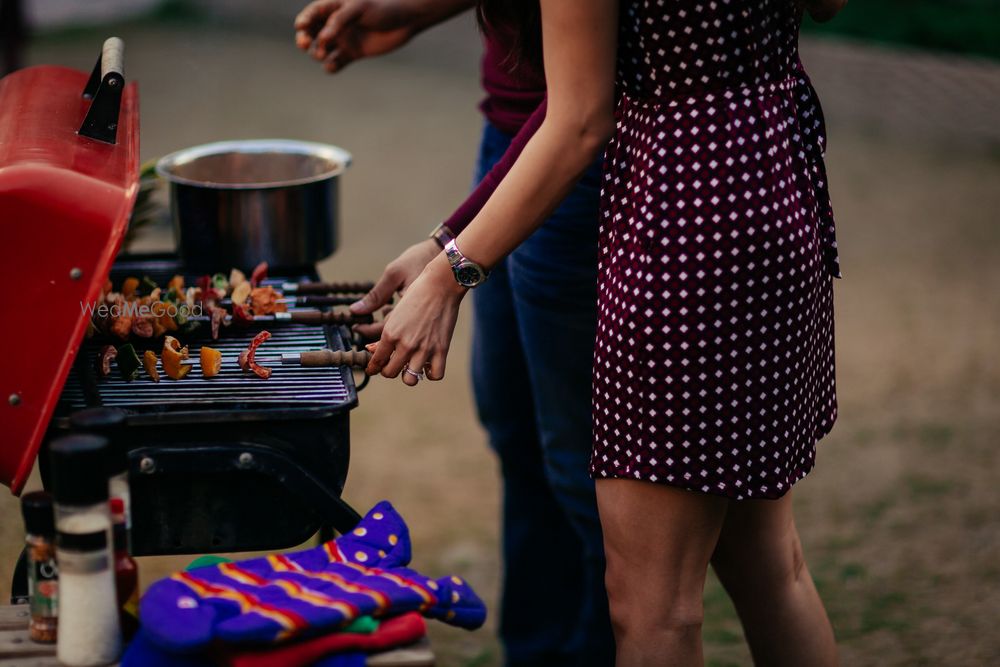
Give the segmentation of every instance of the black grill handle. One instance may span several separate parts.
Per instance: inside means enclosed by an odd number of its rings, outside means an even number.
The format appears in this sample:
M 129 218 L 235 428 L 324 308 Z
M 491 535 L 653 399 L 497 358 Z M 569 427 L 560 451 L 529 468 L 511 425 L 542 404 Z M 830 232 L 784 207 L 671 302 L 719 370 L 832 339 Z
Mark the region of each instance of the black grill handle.
M 104 43 L 100 54 L 82 96 L 91 100 L 91 105 L 78 134 L 106 143 L 115 144 L 117 135 L 122 94 L 125 86 L 124 65 L 124 41 L 117 37 L 109 37 Z

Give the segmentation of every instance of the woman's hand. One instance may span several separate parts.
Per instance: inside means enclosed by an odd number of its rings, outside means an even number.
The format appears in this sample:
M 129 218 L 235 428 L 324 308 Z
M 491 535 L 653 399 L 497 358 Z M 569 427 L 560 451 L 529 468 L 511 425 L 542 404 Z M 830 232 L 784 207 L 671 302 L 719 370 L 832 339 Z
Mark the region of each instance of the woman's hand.
M 429 380 L 440 380 L 444 377 L 446 360 L 462 299 L 468 290 L 457 283 L 445 256 L 439 252 L 408 289 L 386 321 L 382 334 L 366 371 L 370 376 L 379 373 L 392 379 L 402 374 L 403 383 L 414 387 L 425 372 Z
M 295 19 L 296 45 L 301 49 L 307 51 L 317 60 L 321 61 L 328 72 L 333 73 L 342 69 L 355 60 L 383 54 L 395 50 L 411 39 L 420 29 L 417 12 L 412 11 L 407 3 L 400 0 L 316 0 L 304 8 Z
M 350 309 L 352 313 L 359 315 L 373 314 L 391 301 L 395 293 L 405 291 L 418 277 L 431 260 L 442 252 L 440 246 L 432 239 L 427 239 L 408 248 L 398 257 L 387 265 L 374 287 L 360 300 L 351 305 Z M 385 320 L 374 323 L 354 326 L 358 334 L 370 339 L 379 339 Z

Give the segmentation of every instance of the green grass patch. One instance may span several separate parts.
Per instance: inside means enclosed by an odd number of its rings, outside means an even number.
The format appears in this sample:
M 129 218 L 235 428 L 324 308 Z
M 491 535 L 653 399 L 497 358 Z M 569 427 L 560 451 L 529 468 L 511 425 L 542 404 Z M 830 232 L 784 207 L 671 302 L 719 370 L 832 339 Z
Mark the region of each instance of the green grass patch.
M 951 493 L 958 487 L 957 483 L 951 480 L 935 478 L 919 475 L 913 475 L 906 478 L 906 483 L 910 496 L 915 499 L 925 499 L 929 498 L 934 499 Z
M 846 7 L 834 20 L 824 24 L 817 24 L 808 20 L 804 23 L 804 30 L 812 33 L 845 36 L 889 44 L 900 45 L 996 58 L 1000 58 L 1000 3 L 995 0 L 851 0 Z

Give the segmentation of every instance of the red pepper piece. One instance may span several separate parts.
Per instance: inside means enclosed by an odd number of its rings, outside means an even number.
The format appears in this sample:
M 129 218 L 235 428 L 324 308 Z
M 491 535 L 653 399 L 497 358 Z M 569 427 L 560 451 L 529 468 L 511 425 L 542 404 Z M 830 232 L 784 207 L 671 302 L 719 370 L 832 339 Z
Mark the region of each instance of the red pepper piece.
M 250 280 L 252 287 L 257 287 L 262 280 L 266 279 L 268 271 L 268 263 L 265 261 L 257 265 L 252 272 Z
M 239 356 L 239 365 L 244 371 L 249 370 L 253 372 L 259 377 L 263 379 L 269 379 L 273 369 L 261 366 L 255 362 L 254 358 L 256 350 L 267 340 L 271 337 L 271 333 L 265 330 L 256 335 L 247 349 Z

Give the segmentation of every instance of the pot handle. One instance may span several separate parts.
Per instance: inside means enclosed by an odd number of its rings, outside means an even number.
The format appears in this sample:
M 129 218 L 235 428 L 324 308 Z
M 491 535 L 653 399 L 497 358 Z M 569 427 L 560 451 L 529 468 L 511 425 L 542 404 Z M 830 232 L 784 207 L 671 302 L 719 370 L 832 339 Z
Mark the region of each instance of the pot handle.
M 104 43 L 101 52 L 83 93 L 83 98 L 91 100 L 91 105 L 79 130 L 79 134 L 107 143 L 116 144 L 116 139 L 122 93 L 125 85 L 124 68 L 124 41 L 117 37 L 109 37 Z

